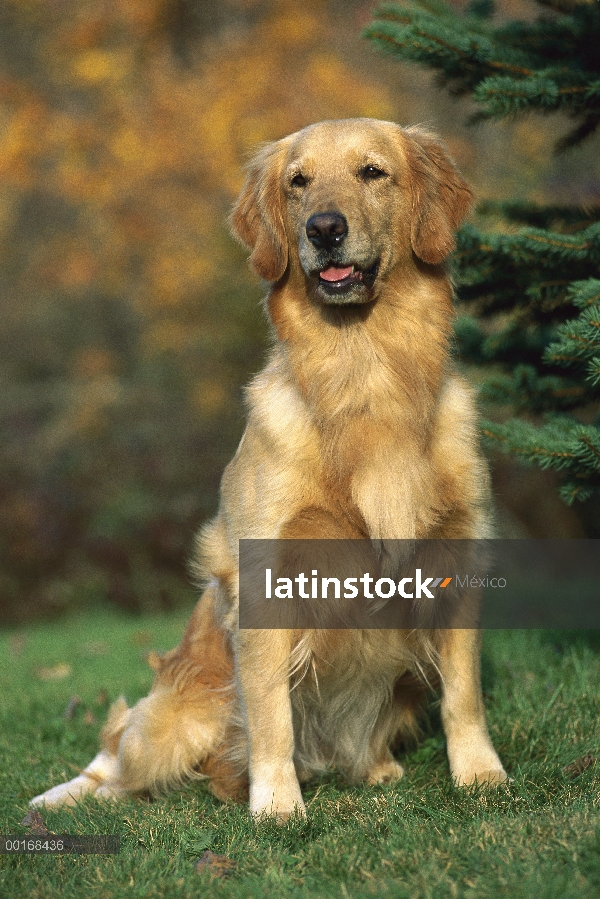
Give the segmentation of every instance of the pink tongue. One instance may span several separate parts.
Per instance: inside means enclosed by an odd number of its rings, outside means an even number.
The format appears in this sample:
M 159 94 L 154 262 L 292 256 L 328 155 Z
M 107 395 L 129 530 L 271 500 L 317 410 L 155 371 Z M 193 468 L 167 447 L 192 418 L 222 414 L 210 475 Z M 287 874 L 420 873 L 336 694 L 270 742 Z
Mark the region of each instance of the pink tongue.
M 346 278 L 352 274 L 353 268 L 352 266 L 344 268 L 340 268 L 330 267 L 325 270 L 320 272 L 320 278 L 329 282 L 334 282 L 342 280 Z

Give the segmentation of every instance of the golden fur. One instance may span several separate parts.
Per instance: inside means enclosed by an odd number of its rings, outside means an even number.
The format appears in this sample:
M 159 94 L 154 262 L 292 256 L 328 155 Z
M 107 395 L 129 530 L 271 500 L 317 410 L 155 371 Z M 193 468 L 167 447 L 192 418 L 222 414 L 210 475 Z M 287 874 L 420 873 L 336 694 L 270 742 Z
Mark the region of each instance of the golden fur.
M 458 784 L 504 781 L 506 775 L 488 737 L 479 682 L 479 633 L 472 630 L 406 631 L 360 630 L 262 631 L 237 628 L 239 538 L 368 538 L 376 548 L 382 541 L 407 538 L 474 538 L 491 536 L 488 473 L 477 447 L 474 404 L 470 389 L 452 370 L 448 350 L 452 321 L 452 288 L 443 262 L 453 247 L 453 233 L 471 207 L 471 193 L 441 144 L 428 133 L 370 119 L 318 123 L 262 149 L 249 166 L 247 180 L 230 219 L 235 233 L 252 250 L 252 268 L 272 285 L 266 303 L 276 339 L 267 365 L 247 388 L 248 424 L 237 453 L 223 475 L 219 513 L 198 538 L 198 563 L 208 583 L 179 646 L 160 661 L 151 693 L 130 710 L 123 699 L 114 704 L 102 734 L 102 751 L 81 776 L 34 799 L 34 805 L 73 802 L 89 791 L 105 797 L 164 788 L 190 775 L 208 776 L 218 797 L 248 798 L 253 815 L 272 814 L 282 820 L 304 809 L 299 781 L 334 765 L 352 781 L 385 782 L 404 773 L 389 748 L 415 731 L 417 710 L 427 689 L 441 683 L 443 721 L 452 776 Z M 324 216 L 330 215 L 346 233 L 334 239 Z M 327 275 L 348 271 L 341 288 L 332 287 Z M 316 215 L 322 231 L 310 238 L 307 227 Z

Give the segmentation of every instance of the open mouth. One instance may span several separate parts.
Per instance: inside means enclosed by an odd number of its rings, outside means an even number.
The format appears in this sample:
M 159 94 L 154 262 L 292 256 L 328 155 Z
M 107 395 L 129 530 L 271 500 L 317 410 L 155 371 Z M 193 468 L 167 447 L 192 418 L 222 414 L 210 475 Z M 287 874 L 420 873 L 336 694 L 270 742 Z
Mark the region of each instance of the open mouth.
M 363 270 L 354 265 L 339 267 L 329 263 L 319 273 L 319 285 L 329 294 L 343 294 L 355 287 L 372 287 L 378 272 L 379 263 L 377 260 L 369 269 Z

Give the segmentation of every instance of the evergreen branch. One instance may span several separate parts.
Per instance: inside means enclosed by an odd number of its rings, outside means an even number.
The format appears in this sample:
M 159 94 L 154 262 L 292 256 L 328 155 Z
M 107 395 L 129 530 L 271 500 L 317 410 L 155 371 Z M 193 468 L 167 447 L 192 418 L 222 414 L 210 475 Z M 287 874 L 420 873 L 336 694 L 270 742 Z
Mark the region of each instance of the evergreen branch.
M 557 247 L 568 250 L 583 251 L 590 249 L 591 244 L 587 240 L 582 242 L 562 240 L 557 237 L 549 237 L 544 234 L 532 232 L 527 233 L 523 232 L 523 237 L 533 241 L 542 243 L 548 246 Z
M 547 205 L 543 206 L 523 201 L 496 201 L 486 200 L 479 203 L 476 210 L 479 215 L 486 216 L 499 216 L 511 222 L 527 225 L 532 227 L 556 230 L 560 227 L 585 228 L 600 218 L 600 208 L 585 211 L 571 206 L 555 206 Z
M 481 80 L 486 76 L 483 70 L 486 66 L 492 71 L 497 70 L 523 76 L 534 77 L 534 71 L 525 67 L 497 59 L 486 58 L 482 46 L 472 43 L 468 50 L 462 49 L 454 43 L 429 31 L 415 27 L 410 20 L 398 18 L 398 22 L 407 21 L 411 23 L 401 29 L 397 29 L 392 33 L 386 28 L 377 29 L 376 23 L 366 28 L 362 35 L 381 44 L 407 51 L 407 58 L 412 61 L 425 61 L 432 65 L 432 60 L 426 57 L 436 54 L 436 49 L 444 51 L 444 55 L 439 54 L 438 67 L 443 69 L 442 62 L 443 57 L 454 57 L 460 61 L 464 67 L 472 71 L 479 71 Z M 427 41 L 436 46 L 428 46 Z M 387 47 L 389 53 L 395 51 Z M 380 18 L 383 25 L 385 18 Z
M 487 421 L 482 423 L 482 434 L 485 442 L 517 457 L 530 464 L 536 464 L 542 468 L 548 468 L 567 473 L 573 478 L 593 481 L 600 486 L 600 429 L 590 425 L 582 425 L 569 417 L 562 415 L 554 417 L 541 426 L 515 419 L 501 425 Z
M 513 265 L 521 266 L 535 264 L 541 264 L 545 270 L 550 270 L 552 266 L 563 266 L 568 263 L 583 261 L 597 266 L 600 262 L 600 222 L 596 222 L 589 227 L 578 232 L 574 235 L 567 235 L 540 229 L 528 228 L 521 229 L 517 234 L 482 234 L 471 225 L 464 226 L 457 235 L 457 250 L 456 257 L 463 267 L 466 264 L 481 264 L 482 256 L 493 255 L 500 261 L 509 261 Z
M 586 391 L 584 386 L 572 380 L 549 375 L 540 375 L 532 365 L 518 365 L 511 375 L 498 375 L 487 379 L 480 389 L 480 397 L 483 401 L 501 405 L 511 405 L 516 412 L 528 411 L 538 414 L 552 411 L 558 409 L 564 411 L 576 408 L 585 399 Z
M 569 283 L 563 279 L 542 281 L 531 284 L 526 290 L 526 295 L 529 301 L 537 306 L 545 312 L 549 313 L 571 304 L 570 303 L 566 289 Z
M 586 433 L 581 433 L 579 439 L 584 445 L 587 449 L 593 458 L 598 468 L 600 469 L 600 447 L 594 443 L 590 435 Z
M 577 307 L 581 308 L 585 308 L 595 304 L 600 304 L 600 279 L 590 278 L 585 280 L 572 282 L 568 291 L 568 296 L 571 303 Z
M 531 77 L 535 74 L 533 70 L 525 67 L 515 65 L 504 61 L 491 59 L 486 59 L 485 64 L 494 70 L 498 70 L 510 72 L 517 75 L 521 75 L 527 77 Z
M 567 505 L 571 505 L 575 500 L 584 501 L 590 498 L 599 489 L 599 485 L 582 485 L 572 481 L 568 481 L 560 487 L 559 492 L 561 498 L 565 501 Z
M 513 378 L 521 368 L 531 372 L 538 371 L 541 378 L 544 370 L 543 354 L 546 347 L 556 333 L 554 328 L 528 327 L 517 316 L 513 315 L 506 326 L 487 333 L 483 330 L 477 319 L 468 315 L 460 315 L 455 322 L 456 347 L 460 357 L 466 361 L 477 364 L 495 363 L 506 367 L 513 372 Z M 571 382 L 561 373 L 560 380 L 555 382 L 556 388 Z M 527 377 L 531 392 L 538 390 L 538 385 L 533 384 L 533 374 Z M 515 367 L 515 359 L 521 360 L 522 366 Z M 542 389 L 547 390 L 552 381 L 547 381 Z M 548 378 L 559 377 L 547 374 Z
M 559 339 L 549 345 L 544 355 L 544 360 L 551 364 L 567 364 L 577 363 L 594 357 L 600 349 L 600 306 L 593 304 L 584 308 L 578 317 L 558 327 L 556 332 Z
M 595 386 L 600 385 L 600 357 L 595 355 L 590 361 L 588 365 L 587 372 L 587 377 L 590 382 Z
M 487 203 L 478 212 L 527 227 L 482 231 L 471 225 L 459 231 L 452 269 L 464 304 L 477 318 L 462 315 L 455 323 L 456 344 L 461 357 L 483 367 L 494 365 L 479 391 L 482 399 L 521 412 L 554 413 L 541 424 L 516 418 L 502 424 L 482 423 L 485 444 L 498 447 L 524 461 L 557 471 L 565 476 L 560 495 L 569 503 L 600 491 L 600 415 L 594 425 L 581 423 L 573 414 L 578 409 L 586 421 L 596 412 L 600 394 L 600 226 L 600 209 L 579 209 L 516 203 Z M 510 21 L 492 28 L 493 0 L 473 0 L 463 16 L 439 0 L 417 0 L 418 7 L 387 5 L 376 12 L 376 20 L 366 32 L 383 49 L 401 59 L 424 64 L 438 72 L 438 82 L 454 93 L 471 92 L 480 109 L 472 121 L 535 111 L 545 113 L 563 110 L 574 120 L 574 127 L 557 145 L 558 152 L 580 143 L 600 127 L 600 3 L 571 0 L 539 0 L 557 14 L 532 22 Z
M 582 123 L 558 141 L 555 147 L 555 153 L 559 155 L 574 147 L 579 145 L 585 139 L 595 133 L 600 125 L 600 112 L 592 112 L 585 116 Z
M 496 117 L 507 116 L 524 110 L 533 105 L 546 106 L 551 109 L 557 105 L 558 97 L 558 90 L 555 82 L 546 78 L 541 78 L 531 73 L 531 77 L 526 80 L 497 76 L 484 79 L 473 91 L 473 97 L 475 101 L 486 106 L 485 115 L 489 117 Z
M 452 82 L 455 90 L 461 92 L 472 89 L 485 77 L 499 71 L 521 77 L 534 76 L 534 71 L 525 64 L 526 54 L 517 49 L 502 48 L 501 52 L 495 53 L 493 41 L 480 29 L 471 28 L 467 38 L 461 21 L 454 21 L 455 17 L 448 7 L 440 7 L 446 11 L 433 14 L 424 14 L 417 10 L 388 4 L 375 11 L 375 19 L 363 32 L 363 36 L 371 40 L 383 51 L 401 56 L 412 62 L 423 62 L 439 70 L 445 82 Z
M 564 73 L 554 69 L 536 73 L 530 77 L 517 79 L 504 76 L 487 77 L 473 89 L 474 100 L 486 106 L 484 114 L 488 117 L 504 117 L 532 109 L 539 109 L 545 112 L 561 109 L 571 110 L 571 114 L 579 114 L 600 98 L 600 81 L 561 85 L 560 81 L 565 73 L 570 79 L 573 73 L 568 71 Z
M 576 458 L 576 454 L 572 452 L 563 451 L 549 450 L 544 447 L 534 446 L 527 451 L 527 454 L 547 459 L 560 460 L 561 467 L 564 460 Z
M 534 69 L 541 69 L 547 62 L 558 59 L 569 60 L 569 69 L 574 72 L 594 74 L 600 70 L 600 62 L 596 49 L 600 33 L 600 17 L 597 4 L 588 2 L 576 5 L 570 14 L 551 18 L 543 17 L 534 22 L 510 21 L 496 29 L 493 36 L 497 43 L 520 47 L 526 46 L 531 57 L 536 59 Z
M 537 462 L 544 468 L 563 468 L 568 461 L 576 459 L 576 454 L 573 450 L 558 449 L 540 445 L 539 438 L 542 429 L 529 424 L 525 428 L 525 423 L 518 420 L 511 420 L 508 424 L 499 425 L 488 422 L 482 422 L 481 431 L 484 437 L 489 441 L 500 444 L 505 451 L 522 458 L 529 463 Z
M 445 51 L 446 63 L 449 57 L 453 57 L 460 62 L 463 67 L 474 70 L 475 68 L 466 51 L 435 35 L 422 31 L 411 26 L 401 29 L 396 29 L 392 32 L 384 27 L 377 28 L 375 23 L 364 30 L 363 35 L 377 43 L 390 52 L 400 49 L 406 51 L 407 58 L 411 61 L 426 62 L 439 68 L 443 68 L 440 50 Z M 437 57 L 437 64 L 432 60 L 427 57 Z M 381 25 L 385 26 L 385 21 L 381 21 Z M 425 42 L 430 41 L 431 46 Z
M 438 72 L 439 82 L 455 94 L 470 92 L 482 108 L 469 119 L 471 123 L 535 110 L 546 113 L 563 108 L 580 123 L 556 144 L 557 153 L 579 143 L 596 131 L 600 123 L 600 56 L 594 48 L 600 41 L 600 15 L 597 4 L 577 4 L 566 14 L 554 20 L 540 19 L 534 23 L 510 22 L 495 29 L 485 22 L 491 9 L 489 0 L 476 0 L 476 6 L 464 16 L 459 16 L 446 4 L 432 0 L 420 0 L 419 7 L 387 4 L 374 11 L 374 20 L 362 33 L 382 50 L 409 61 L 428 65 Z M 565 65 L 547 65 L 557 59 L 565 59 Z

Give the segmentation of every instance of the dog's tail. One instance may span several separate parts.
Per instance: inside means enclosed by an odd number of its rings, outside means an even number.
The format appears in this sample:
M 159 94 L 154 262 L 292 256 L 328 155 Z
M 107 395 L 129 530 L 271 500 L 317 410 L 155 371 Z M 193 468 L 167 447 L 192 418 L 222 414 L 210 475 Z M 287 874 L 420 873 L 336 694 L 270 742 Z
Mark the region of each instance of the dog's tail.
M 97 797 L 116 799 L 128 793 L 156 793 L 189 777 L 203 777 L 203 766 L 214 767 L 215 756 L 220 756 L 234 725 L 233 662 L 227 636 L 215 623 L 212 591 L 209 587 L 196 607 L 179 647 L 154 662 L 156 678 L 149 694 L 130 709 L 122 696 L 112 705 L 101 734 L 101 751 L 78 776 L 35 797 L 30 803 L 32 807 L 74 805 L 87 794 L 94 793 Z

